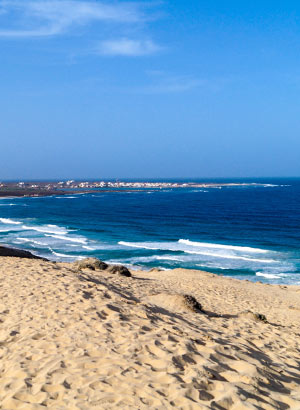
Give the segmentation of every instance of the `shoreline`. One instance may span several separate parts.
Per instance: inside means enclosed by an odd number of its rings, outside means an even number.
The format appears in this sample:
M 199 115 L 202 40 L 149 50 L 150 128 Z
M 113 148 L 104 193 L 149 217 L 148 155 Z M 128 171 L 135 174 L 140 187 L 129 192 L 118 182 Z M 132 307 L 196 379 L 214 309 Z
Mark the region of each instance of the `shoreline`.
M 223 278 L 236 281 L 243 283 L 244 282 L 256 284 L 260 284 L 266 286 L 276 286 L 282 288 L 299 288 L 300 292 L 300 285 L 287 284 L 265 283 L 259 280 L 253 281 L 246 279 L 235 278 L 234 276 L 229 276 L 215 273 L 200 269 L 176 267 L 178 268 L 163 269 L 159 267 L 152 267 L 148 269 L 143 269 L 137 266 L 118 263 L 116 263 L 116 266 L 124 266 L 130 271 L 134 273 L 139 272 L 149 273 L 154 272 L 160 272 L 163 274 L 166 272 L 180 271 L 191 272 L 206 273 L 207 275 L 211 275 L 211 277 Z M 36 254 L 29 250 L 10 246 L 9 245 L 0 243 L 0 257 L 10 257 L 26 259 L 33 259 L 44 260 L 42 261 L 58 264 L 65 264 L 70 265 L 78 263 L 85 260 L 92 259 L 98 260 L 102 263 L 106 263 L 98 258 L 89 256 L 83 257 L 72 262 L 65 262 L 58 260 L 52 259 L 48 259 L 42 256 Z
M 300 286 L 283 287 L 243 281 L 215 275 L 207 272 L 179 269 L 167 271 L 132 271 L 132 278 L 101 266 L 92 268 L 75 263 L 64 263 L 25 258 L 0 257 L 0 316 L 1 320 L 0 345 L 1 362 L 0 385 L 0 407 L 10 409 L 23 407 L 27 409 L 44 408 L 78 409 L 82 410 L 119 408 L 124 409 L 172 408 L 207 409 L 248 409 L 252 408 L 271 409 L 285 408 L 298 409 L 300 401 L 299 337 Z

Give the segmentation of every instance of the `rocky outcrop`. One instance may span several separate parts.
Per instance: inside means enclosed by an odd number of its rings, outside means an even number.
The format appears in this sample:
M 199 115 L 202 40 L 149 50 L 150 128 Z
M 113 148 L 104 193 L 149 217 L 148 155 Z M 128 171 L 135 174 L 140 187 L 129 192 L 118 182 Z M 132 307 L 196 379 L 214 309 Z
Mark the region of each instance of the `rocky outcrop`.
M 109 265 L 102 261 L 96 258 L 87 258 L 80 261 L 78 261 L 74 263 L 74 267 L 79 270 L 85 269 L 89 269 L 95 271 L 105 271 L 108 273 L 114 274 L 118 274 L 123 276 L 130 277 L 132 276 L 130 272 L 125 266 L 121 265 Z
M 28 251 L 23 250 L 19 249 L 2 246 L 0 246 L 0 256 L 5 257 L 17 257 L 21 258 L 34 259 L 47 260 L 47 259 L 37 256 Z
M 85 258 L 85 259 L 75 262 L 74 265 L 77 269 L 81 270 L 81 269 L 100 270 L 106 270 L 108 267 L 108 265 L 104 262 L 96 258 Z
M 177 313 L 184 312 L 205 313 L 202 308 L 202 305 L 198 302 L 196 298 L 190 295 L 184 294 L 162 293 L 158 293 L 151 295 L 145 297 L 144 301 L 147 304 L 155 305 L 154 310 L 155 311 L 162 309 L 161 311 Z
M 118 274 L 123 276 L 130 277 L 132 276 L 130 272 L 125 266 L 121 265 L 109 265 L 107 269 L 108 272 L 114 274 Z

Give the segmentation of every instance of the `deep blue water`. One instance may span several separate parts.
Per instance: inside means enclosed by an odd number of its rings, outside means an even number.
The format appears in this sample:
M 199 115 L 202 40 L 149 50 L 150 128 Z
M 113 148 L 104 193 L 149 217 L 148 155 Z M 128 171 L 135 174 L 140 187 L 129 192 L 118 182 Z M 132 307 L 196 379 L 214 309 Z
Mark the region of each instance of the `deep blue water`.
M 132 192 L 104 192 L 98 191 L 92 194 L 83 194 L 61 197 L 25 198 L 0 198 L 0 242 L 30 250 L 36 254 L 57 260 L 68 261 L 81 257 L 94 256 L 106 261 L 124 264 L 148 269 L 157 266 L 167 269 L 179 267 L 200 269 L 247 279 L 275 283 L 287 283 L 300 284 L 300 179 L 248 180 L 243 182 L 256 182 L 262 185 L 200 189 L 169 189 L 147 190 Z

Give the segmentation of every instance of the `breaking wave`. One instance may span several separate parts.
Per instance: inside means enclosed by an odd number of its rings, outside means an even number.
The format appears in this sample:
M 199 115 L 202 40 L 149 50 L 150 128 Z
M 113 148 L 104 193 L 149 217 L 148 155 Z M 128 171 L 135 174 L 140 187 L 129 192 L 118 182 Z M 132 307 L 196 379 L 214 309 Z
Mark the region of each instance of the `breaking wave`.
M 71 231 L 63 227 L 60 227 L 56 225 L 52 225 L 50 224 L 48 225 L 34 226 L 22 225 L 22 228 L 25 230 L 32 230 L 43 233 L 52 234 L 66 234 Z
M 220 244 L 214 244 L 202 242 L 198 242 L 192 241 L 185 239 L 179 239 L 178 243 L 187 244 L 185 245 L 201 247 L 205 248 L 224 249 L 236 251 L 248 252 L 253 253 L 267 253 L 268 251 L 263 249 L 239 246 L 226 245 Z
M 48 236 L 61 240 L 69 242 L 79 243 L 81 244 L 85 244 L 87 243 L 87 239 L 82 237 L 74 237 L 63 235 L 58 235 L 46 234 L 46 236 Z
M 268 273 L 260 272 L 256 272 L 256 276 L 261 277 L 263 277 L 269 279 L 278 279 L 282 277 L 281 275 Z
M 7 218 L 0 218 L 0 222 L 4 224 L 18 225 L 22 223 L 21 222 L 17 221 Z
M 57 256 L 61 258 L 76 259 L 76 256 L 67 254 L 59 253 L 60 252 L 55 252 L 53 249 L 49 248 L 53 255 Z
M 202 268 L 226 270 L 243 271 L 260 272 L 265 275 L 273 275 L 276 280 L 278 277 L 278 272 L 293 272 L 296 268 L 276 252 L 254 247 L 230 245 L 215 243 L 197 242 L 186 239 L 181 239 L 176 242 L 133 242 L 119 241 L 120 246 L 141 249 L 158 253 L 158 255 L 148 256 L 148 259 L 144 256 L 134 258 L 134 262 L 139 263 L 155 263 L 155 261 L 163 261 L 174 267 L 180 266 L 191 267 L 198 266 Z M 163 255 L 160 253 L 167 252 Z

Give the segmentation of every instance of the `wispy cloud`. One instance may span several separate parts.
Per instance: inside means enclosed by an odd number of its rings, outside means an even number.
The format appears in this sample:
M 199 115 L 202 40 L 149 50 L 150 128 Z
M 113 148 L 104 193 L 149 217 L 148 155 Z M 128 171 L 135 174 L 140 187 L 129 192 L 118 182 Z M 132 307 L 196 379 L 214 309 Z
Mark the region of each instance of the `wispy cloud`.
M 183 75 L 179 76 L 175 75 L 169 75 L 159 71 L 152 71 L 147 74 L 154 79 L 151 84 L 141 89 L 142 92 L 151 94 L 170 93 L 175 93 L 186 92 L 199 87 L 206 85 L 206 81 L 190 76 Z
M 151 40 L 139 40 L 126 38 L 117 39 L 102 41 L 96 51 L 99 54 L 109 56 L 142 56 L 149 55 L 155 53 L 161 49 L 161 48 Z
M 141 4 L 129 2 L 115 3 L 112 4 L 95 1 L 67 0 L 0 0 L 0 14 L 4 15 L 11 23 L 4 29 L 0 29 L 0 37 L 13 38 L 35 37 L 52 36 L 64 33 L 75 26 L 88 24 L 97 21 L 123 23 L 137 23 L 145 20 L 145 14 L 143 13 Z

